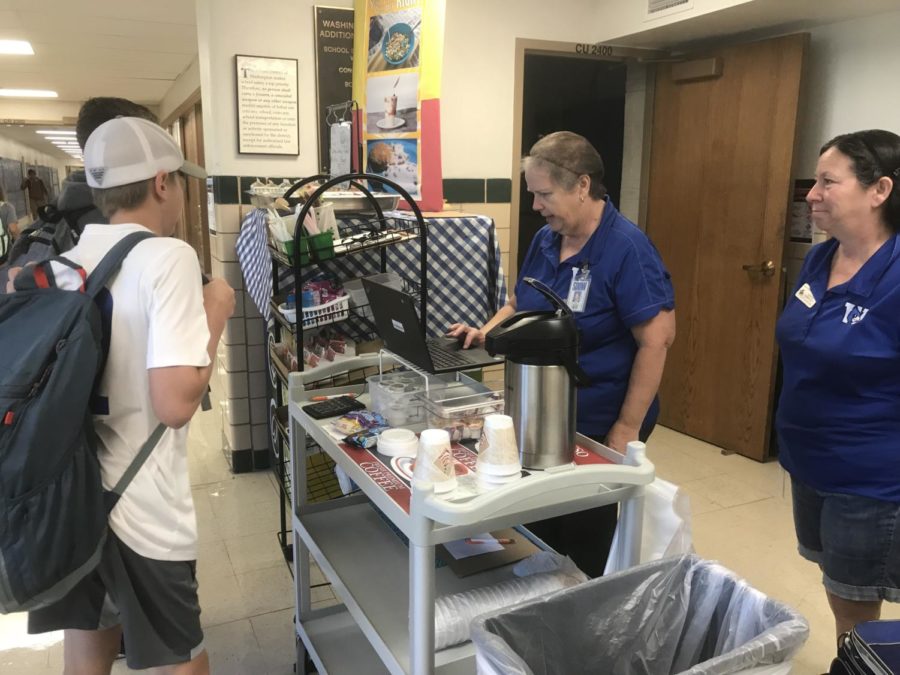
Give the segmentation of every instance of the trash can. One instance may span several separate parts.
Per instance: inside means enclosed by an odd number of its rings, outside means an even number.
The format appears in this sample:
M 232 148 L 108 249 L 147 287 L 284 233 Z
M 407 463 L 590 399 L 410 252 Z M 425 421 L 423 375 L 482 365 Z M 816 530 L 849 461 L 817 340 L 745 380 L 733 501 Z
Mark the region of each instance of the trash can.
M 780 675 L 790 673 L 790 660 L 808 638 L 808 623 L 801 615 L 778 601 L 772 600 L 720 565 L 691 555 L 654 561 L 473 619 L 471 629 L 479 675 L 573 675 L 579 673 L 611 675 L 662 675 L 680 673 L 695 675 L 724 675 L 729 674 Z

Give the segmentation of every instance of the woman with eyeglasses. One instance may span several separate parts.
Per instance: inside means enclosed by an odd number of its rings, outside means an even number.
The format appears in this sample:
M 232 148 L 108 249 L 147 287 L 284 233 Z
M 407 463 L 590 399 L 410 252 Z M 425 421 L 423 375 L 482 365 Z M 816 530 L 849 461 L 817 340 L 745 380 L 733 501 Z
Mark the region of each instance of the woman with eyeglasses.
M 481 328 L 454 323 L 448 334 L 464 338 L 464 346 L 483 345 L 486 333 L 517 311 L 552 308 L 541 293 L 520 281 L 531 276 L 545 283 L 570 305 L 581 333 L 579 363 L 590 379 L 590 384 L 578 390 L 576 430 L 624 453 L 628 441 L 647 440 L 655 424 L 659 408 L 657 393 L 668 349 L 675 337 L 674 293 L 670 278 L 655 247 L 641 230 L 616 210 L 603 184 L 604 166 L 601 157 L 588 140 L 573 132 L 561 131 L 546 136 L 533 145 L 522 164 L 528 191 L 533 195 L 533 206 L 548 222 L 534 237 L 519 274 L 520 280 L 506 305 Z M 583 571 L 594 577 L 603 573 L 618 513 L 615 504 L 526 525 L 560 553 L 568 554 Z

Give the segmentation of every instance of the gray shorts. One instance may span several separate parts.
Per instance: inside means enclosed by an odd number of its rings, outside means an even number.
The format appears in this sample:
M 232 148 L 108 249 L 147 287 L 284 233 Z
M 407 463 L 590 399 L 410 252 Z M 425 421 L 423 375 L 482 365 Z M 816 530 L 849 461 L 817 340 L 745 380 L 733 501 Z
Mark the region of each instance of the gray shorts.
M 51 606 L 28 613 L 28 633 L 40 633 L 67 629 L 100 630 L 122 625 L 127 663 L 130 669 L 143 669 L 187 662 L 203 651 L 203 634 L 200 624 L 200 609 L 198 600 L 195 561 L 159 561 L 140 556 L 109 531 L 100 564 L 93 572 L 79 582 L 67 596 Z

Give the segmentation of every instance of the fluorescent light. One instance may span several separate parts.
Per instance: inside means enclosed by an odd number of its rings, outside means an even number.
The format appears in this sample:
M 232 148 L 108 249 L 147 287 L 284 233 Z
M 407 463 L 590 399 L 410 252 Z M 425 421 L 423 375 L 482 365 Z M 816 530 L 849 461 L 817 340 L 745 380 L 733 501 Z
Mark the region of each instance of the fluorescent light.
M 76 131 L 72 130 L 48 130 L 37 130 L 36 133 L 41 135 L 64 136 L 76 136 Z
M 77 142 L 75 138 L 70 136 L 43 136 L 42 138 L 45 140 L 52 141 L 73 142 Z
M 22 40 L 14 40 L 2 39 L 0 42 L 0 54 L 9 55 L 34 55 L 34 52 L 30 42 Z
M 25 89 L 10 89 L 2 88 L 0 91 L 0 96 L 5 97 L 36 98 L 58 98 L 58 92 L 47 90 Z

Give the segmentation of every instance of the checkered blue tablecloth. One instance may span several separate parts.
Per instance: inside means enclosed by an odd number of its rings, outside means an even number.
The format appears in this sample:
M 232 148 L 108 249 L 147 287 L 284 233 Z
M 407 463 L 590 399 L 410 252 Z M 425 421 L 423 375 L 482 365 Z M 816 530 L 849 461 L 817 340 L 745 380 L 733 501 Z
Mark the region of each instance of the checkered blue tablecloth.
M 484 216 L 473 215 L 459 218 L 437 217 L 427 218 L 427 333 L 434 336 L 443 334 L 449 325 L 458 321 L 480 326 L 507 302 L 507 291 L 501 261 L 499 244 L 492 219 Z M 322 271 L 342 279 L 355 278 L 381 272 L 381 250 L 373 249 L 304 268 L 304 282 Z M 407 279 L 418 281 L 420 266 L 420 242 L 416 239 L 385 247 L 386 271 L 394 271 Z M 352 217 L 339 218 L 341 228 L 357 227 L 368 221 Z M 281 270 L 280 287 L 285 289 L 292 282 L 291 270 Z M 389 212 L 384 215 L 390 219 L 408 219 L 410 215 L 398 212 Z

